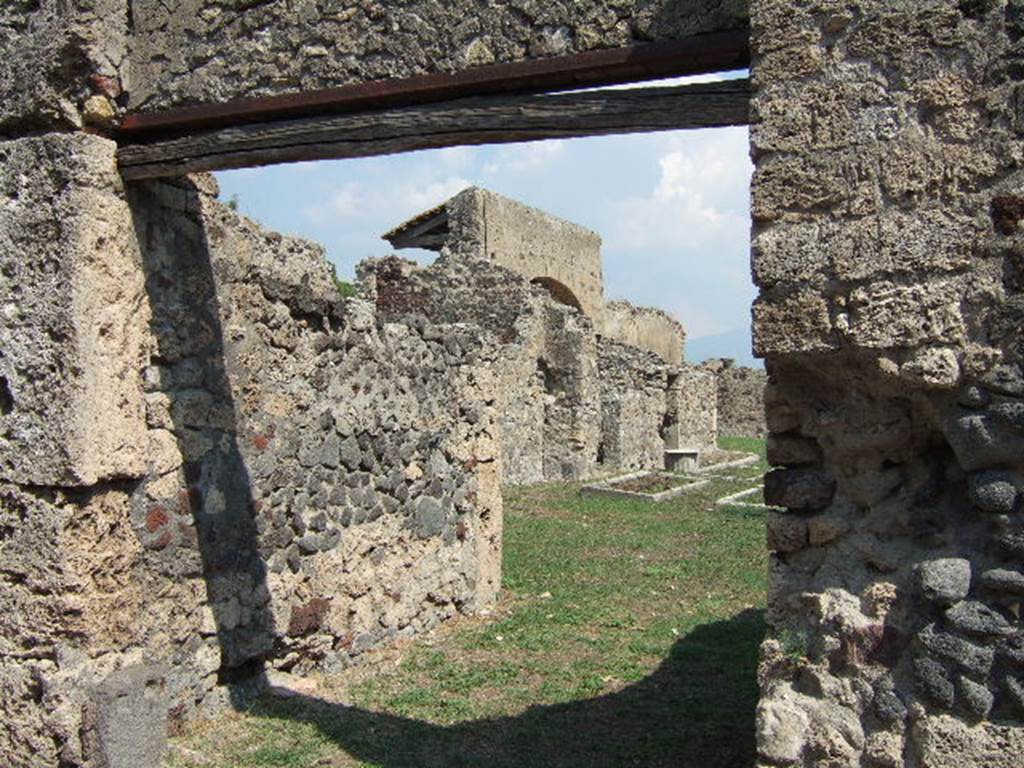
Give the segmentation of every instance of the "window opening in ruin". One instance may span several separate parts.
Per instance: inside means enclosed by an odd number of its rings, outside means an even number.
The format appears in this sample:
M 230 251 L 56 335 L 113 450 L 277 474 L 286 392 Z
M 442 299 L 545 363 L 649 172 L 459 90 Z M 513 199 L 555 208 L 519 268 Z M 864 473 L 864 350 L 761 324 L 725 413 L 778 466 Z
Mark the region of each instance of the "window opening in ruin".
M 582 312 L 583 308 L 579 300 L 572 291 L 572 290 L 559 281 L 552 278 L 544 277 L 539 277 L 531 280 L 532 283 L 540 286 L 546 289 L 555 301 L 565 305 L 570 306 Z
M 332 532 L 351 545 L 363 525 L 395 522 L 384 543 L 358 553 L 389 582 L 368 584 L 363 595 L 314 596 L 290 612 L 287 669 L 300 674 L 312 665 L 310 653 L 346 659 L 472 606 L 472 596 L 448 596 L 449 582 L 418 596 L 421 560 L 396 561 L 434 541 L 481 546 L 481 531 L 502 523 L 485 468 L 514 494 L 545 481 L 579 483 L 599 475 L 644 473 L 667 466 L 670 448 L 680 468 L 699 450 L 714 453 L 718 434 L 710 414 L 717 405 L 716 378 L 691 352 L 702 338 L 711 339 L 708 354 L 747 358 L 749 351 L 748 187 L 750 170 L 746 128 L 423 151 L 394 157 L 305 164 L 219 174 L 221 197 L 276 229 L 324 243 L 343 296 L 353 296 L 348 315 L 323 321 L 344 338 L 320 339 L 299 352 L 323 362 L 309 377 L 314 390 L 328 390 L 333 376 L 347 405 L 317 409 L 312 418 L 329 438 L 293 446 L 301 471 L 289 476 L 266 461 L 256 469 L 295 484 L 272 499 L 275 533 L 287 541 L 267 565 L 273 573 L 302 573 L 304 559 L 330 549 Z M 704 625 L 682 616 L 640 655 L 664 662 L 638 683 L 629 672 L 561 694 L 567 702 L 587 704 L 608 690 L 659 694 L 676 685 L 691 659 L 680 665 L 676 643 L 684 636 L 717 645 L 743 641 L 744 661 L 752 663 L 761 619 L 744 604 L 733 618 Z M 676 551 L 653 554 L 650 568 L 642 564 L 657 542 L 649 529 L 621 546 L 627 561 L 600 567 L 669 585 Z M 455 447 L 423 429 L 408 437 L 410 415 L 495 435 L 501 471 L 492 455 L 478 456 L 480 436 Z M 319 258 L 316 247 L 270 235 L 240 219 L 233 223 L 258 242 L 282 242 L 284 269 L 298 272 Z M 573 615 L 560 596 L 512 580 L 508 591 Z M 472 387 L 477 359 L 483 358 L 496 380 L 489 401 Z M 314 646 L 340 614 L 370 624 Z M 609 625 L 640 637 L 651 628 L 652 617 L 615 616 Z M 658 476 L 636 482 L 637 492 L 675 493 L 682 481 Z M 268 460 L 285 436 L 267 431 L 252 439 Z M 382 409 L 379 425 L 355 427 L 351 409 Z M 273 318 L 272 343 L 293 344 L 284 312 Z M 298 307 L 291 315 L 311 325 L 322 310 Z M 347 508 L 336 522 L 315 508 L 336 503 Z M 567 548 L 580 537 L 563 530 L 547 537 Z M 301 301 L 276 284 L 272 301 Z M 562 512 L 546 500 L 536 506 L 556 520 Z M 345 488 L 330 488 L 322 477 L 352 479 Z M 498 648 L 506 640 L 491 633 L 482 641 Z M 559 557 L 551 567 L 555 572 L 572 558 Z M 473 551 L 469 563 L 494 555 Z M 614 531 L 614 519 L 592 527 Z M 496 426 L 488 433 L 489 404 Z M 382 232 L 397 254 L 379 242 Z M 717 339 L 732 332 L 740 342 Z M 262 268 L 279 268 L 268 256 Z
M 385 232 L 400 256 L 428 265 L 452 238 L 447 218 L 438 207 L 469 187 L 483 188 L 589 229 L 600 237 L 605 297 L 660 308 L 682 321 L 687 336 L 686 359 L 696 362 L 719 357 L 736 359 L 739 364 L 760 367 L 750 353 L 749 308 L 756 293 L 749 274 L 749 180 L 751 169 L 745 128 L 723 128 L 425 150 L 389 156 L 300 163 L 217 173 L 224 199 L 238 199 L 239 209 L 278 230 L 310 238 L 325 246 L 343 284 L 356 283 L 355 265 L 363 259 L 388 253 L 380 238 Z M 580 304 L 580 296 L 563 292 L 555 275 L 533 276 L 566 304 Z M 716 78 L 688 78 L 695 83 Z M 726 76 L 744 77 L 744 70 Z

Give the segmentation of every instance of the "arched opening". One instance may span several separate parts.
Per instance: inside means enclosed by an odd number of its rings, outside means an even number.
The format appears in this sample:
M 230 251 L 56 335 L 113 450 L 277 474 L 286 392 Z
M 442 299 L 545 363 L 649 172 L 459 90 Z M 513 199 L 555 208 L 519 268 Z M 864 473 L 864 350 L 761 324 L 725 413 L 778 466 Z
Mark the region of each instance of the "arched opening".
M 558 302 L 574 308 L 583 313 L 582 305 L 571 289 L 567 286 L 554 278 L 544 276 L 542 277 L 533 278 L 530 282 L 546 289 L 551 295 Z

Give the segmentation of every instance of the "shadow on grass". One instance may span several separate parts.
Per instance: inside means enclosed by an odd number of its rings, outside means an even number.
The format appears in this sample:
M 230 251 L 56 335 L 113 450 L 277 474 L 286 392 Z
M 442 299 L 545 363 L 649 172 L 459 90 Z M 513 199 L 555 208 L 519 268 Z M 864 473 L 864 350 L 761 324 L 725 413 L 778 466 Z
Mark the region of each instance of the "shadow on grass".
M 451 768 L 460 766 L 574 768 L 641 766 L 648 768 L 716 768 L 750 766 L 754 761 L 754 713 L 757 701 L 756 670 L 758 645 L 764 634 L 763 612 L 750 609 L 728 620 L 702 625 L 677 642 L 664 662 L 648 677 L 615 693 L 581 701 L 532 707 L 518 715 L 477 720 L 444 726 L 299 696 L 282 701 L 263 700 L 251 713 L 265 718 L 312 723 L 327 738 L 356 759 L 387 768 Z M 329 760 L 314 765 L 331 766 Z

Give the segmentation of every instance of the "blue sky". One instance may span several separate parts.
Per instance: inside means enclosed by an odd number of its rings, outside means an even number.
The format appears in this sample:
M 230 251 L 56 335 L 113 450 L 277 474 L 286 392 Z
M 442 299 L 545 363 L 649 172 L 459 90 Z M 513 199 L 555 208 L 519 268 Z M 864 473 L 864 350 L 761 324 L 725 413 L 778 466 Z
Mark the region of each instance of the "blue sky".
M 410 217 L 437 204 L 469 185 L 483 186 L 593 229 L 602 236 L 606 296 L 664 309 L 682 321 L 692 342 L 689 358 L 701 359 L 706 354 L 732 356 L 749 362 L 750 305 L 756 293 L 749 271 L 749 181 L 751 172 L 746 127 L 431 150 L 385 157 L 284 165 L 217 173 L 225 200 L 237 195 L 240 211 L 279 231 L 304 236 L 323 244 L 341 276 L 351 277 L 359 260 L 392 252 L 379 235 Z

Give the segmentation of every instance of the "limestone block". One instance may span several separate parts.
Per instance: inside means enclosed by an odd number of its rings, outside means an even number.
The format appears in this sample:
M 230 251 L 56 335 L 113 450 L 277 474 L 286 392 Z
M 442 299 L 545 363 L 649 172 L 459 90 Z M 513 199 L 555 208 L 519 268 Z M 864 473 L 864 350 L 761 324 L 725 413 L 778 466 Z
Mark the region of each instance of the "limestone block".
M 960 308 L 963 288 L 955 282 L 934 280 L 924 284 L 914 285 L 900 285 L 885 281 L 855 289 L 849 296 L 848 326 L 844 329 L 845 335 L 858 346 L 873 348 L 912 347 L 929 343 L 957 345 L 965 341 L 966 329 Z
M 923 768 L 1018 768 L 1024 749 L 1024 728 L 986 723 L 971 726 L 948 715 L 922 718 L 916 722 L 911 733 L 911 740 L 918 764 Z
M 759 357 L 809 352 L 822 352 L 839 348 L 834 336 L 827 299 L 812 291 L 802 291 L 793 294 L 776 297 L 763 295 L 755 301 L 753 312 L 754 354 Z
M 756 727 L 758 750 L 760 756 L 775 765 L 791 765 L 799 759 L 803 749 L 809 722 L 806 705 L 802 706 L 804 698 L 790 692 L 786 695 L 779 695 L 769 698 L 762 698 L 756 711 Z
M 86 711 L 85 725 L 92 759 L 106 768 L 135 768 L 159 764 L 166 749 L 168 709 L 169 705 L 166 690 L 166 669 L 138 665 L 120 670 L 107 678 L 97 689 Z
M 752 189 L 751 214 L 756 223 L 778 220 L 788 214 L 833 210 L 860 214 L 875 213 L 879 207 L 871 180 L 870 153 L 858 151 L 823 151 L 810 155 L 781 156 L 759 163 L 755 169 Z
M 4 278 L 0 290 L 0 477 L 17 483 L 89 485 L 105 478 L 139 475 L 144 471 L 147 440 L 141 375 L 148 357 L 149 329 L 148 305 L 132 218 L 116 172 L 113 142 L 79 134 L 22 139 L 0 144 L 0 265 Z
M 681 324 L 667 313 L 661 310 L 647 307 L 637 307 L 626 301 L 612 301 L 605 304 L 603 333 L 606 337 L 656 353 L 666 362 L 672 365 L 680 365 L 683 360 L 683 352 L 686 334 Z

